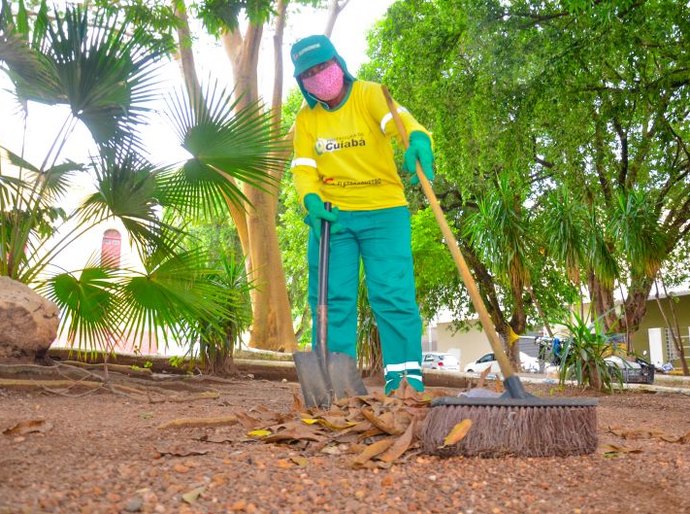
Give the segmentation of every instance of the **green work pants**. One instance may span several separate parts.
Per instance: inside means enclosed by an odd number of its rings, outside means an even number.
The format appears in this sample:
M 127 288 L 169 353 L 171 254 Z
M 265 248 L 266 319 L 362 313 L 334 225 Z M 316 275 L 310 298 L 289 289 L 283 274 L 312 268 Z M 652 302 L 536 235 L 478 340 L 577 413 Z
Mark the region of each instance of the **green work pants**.
M 423 390 L 421 367 L 421 319 L 416 301 L 411 243 L 410 213 L 406 206 L 368 211 L 340 211 L 337 222 L 343 226 L 343 230 L 331 236 L 329 267 L 328 302 L 328 336 L 327 343 L 329 351 L 346 353 L 356 359 L 357 323 L 357 302 L 359 281 L 360 261 L 363 263 L 369 302 L 374 313 L 381 341 L 387 393 L 397 388 L 402 378 L 406 377 L 410 385 L 419 391 Z M 309 271 L 309 302 L 312 312 L 313 325 L 312 338 L 314 349 L 318 343 L 316 325 L 318 282 L 318 240 L 310 229 L 308 253 Z

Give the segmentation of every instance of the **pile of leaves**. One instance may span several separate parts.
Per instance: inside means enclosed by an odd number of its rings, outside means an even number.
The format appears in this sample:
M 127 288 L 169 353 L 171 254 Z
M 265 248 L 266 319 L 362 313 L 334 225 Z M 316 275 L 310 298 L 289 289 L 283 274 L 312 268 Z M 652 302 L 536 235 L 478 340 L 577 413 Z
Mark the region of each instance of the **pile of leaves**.
M 334 403 L 329 410 L 306 409 L 298 393 L 293 394 L 293 408 L 289 414 L 263 412 L 271 418 L 269 423 L 258 423 L 263 416 L 251 417 L 244 415 L 240 421 L 245 426 L 255 426 L 248 433 L 249 437 L 268 443 L 291 444 L 308 453 L 322 453 L 334 455 L 352 455 L 351 463 L 354 468 L 387 468 L 397 461 L 419 453 L 419 429 L 430 408 L 429 404 L 434 397 L 448 395 L 442 391 L 431 393 L 419 393 L 405 384 L 391 396 L 385 396 L 381 393 L 346 398 Z M 466 422 L 460 431 L 454 429 L 452 439 L 447 439 L 445 444 L 453 444 L 461 438 L 469 427 Z

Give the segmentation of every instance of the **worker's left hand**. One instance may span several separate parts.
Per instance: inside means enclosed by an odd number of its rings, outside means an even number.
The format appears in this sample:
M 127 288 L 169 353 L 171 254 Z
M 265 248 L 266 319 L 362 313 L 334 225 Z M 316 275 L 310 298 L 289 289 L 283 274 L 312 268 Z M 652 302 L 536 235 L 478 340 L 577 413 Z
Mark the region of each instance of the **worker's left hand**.
M 430 181 L 434 179 L 433 163 L 434 158 L 431 146 L 431 141 L 428 135 L 420 131 L 413 131 L 409 137 L 409 145 L 404 155 L 404 161 L 403 168 L 408 172 L 414 175 L 409 182 L 414 185 L 419 184 L 419 179 L 416 173 L 416 162 L 419 161 L 426 177 Z

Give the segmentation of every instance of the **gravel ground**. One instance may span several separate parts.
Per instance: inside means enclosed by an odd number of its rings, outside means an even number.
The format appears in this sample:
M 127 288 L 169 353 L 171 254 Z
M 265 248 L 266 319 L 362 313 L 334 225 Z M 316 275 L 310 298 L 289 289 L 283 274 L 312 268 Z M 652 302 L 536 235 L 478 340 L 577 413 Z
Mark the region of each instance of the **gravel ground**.
M 599 447 L 593 455 L 562 458 L 436 458 L 411 449 L 387 469 L 353 469 L 351 453 L 329 454 L 315 452 L 307 445 L 276 445 L 247 439 L 247 430 L 238 424 L 209 427 L 159 428 L 160 424 L 179 418 L 206 418 L 264 411 L 289 413 L 298 387 L 295 383 L 241 379 L 212 384 L 218 398 L 160 402 L 142 401 L 120 394 L 102 392 L 78 397 L 0 387 L 0 514 L 53 512 L 66 513 L 212 513 L 235 512 L 297 513 L 331 512 L 392 513 L 420 512 L 483 513 L 532 512 L 549 513 L 690 512 L 690 395 L 631 391 L 599 397 L 598 416 Z M 526 388 L 540 395 L 572 395 L 584 393 L 528 383 Z M 33 421 L 35 431 L 19 430 Z

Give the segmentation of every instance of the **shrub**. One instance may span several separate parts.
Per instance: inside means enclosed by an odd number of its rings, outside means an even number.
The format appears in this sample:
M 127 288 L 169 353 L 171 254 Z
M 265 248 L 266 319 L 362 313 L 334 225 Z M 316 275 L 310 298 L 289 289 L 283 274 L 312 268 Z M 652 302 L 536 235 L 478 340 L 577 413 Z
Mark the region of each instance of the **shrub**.
M 613 383 L 611 370 L 604 359 L 610 351 L 608 338 L 605 333 L 602 318 L 598 318 L 589 324 L 576 313 L 572 313 L 572 319 L 558 322 L 567 328 L 569 336 L 564 345 L 562 356 L 560 374 L 559 378 L 562 386 L 569 379 L 577 381 L 578 385 L 586 387 L 591 387 L 599 391 L 603 390 L 612 391 Z M 617 381 L 621 382 L 621 377 L 617 376 Z

